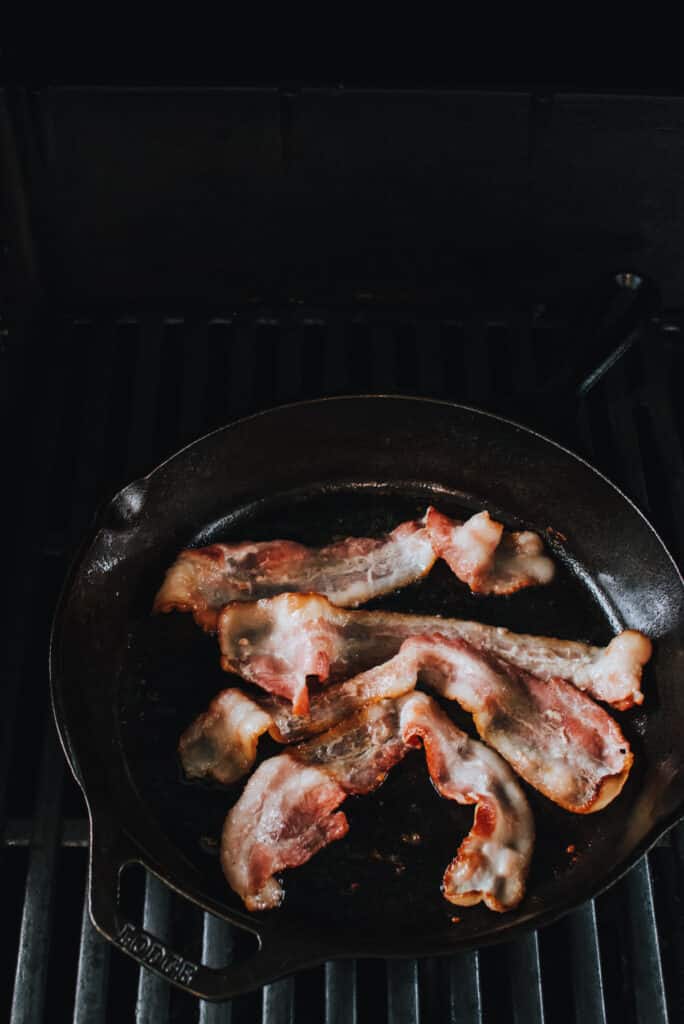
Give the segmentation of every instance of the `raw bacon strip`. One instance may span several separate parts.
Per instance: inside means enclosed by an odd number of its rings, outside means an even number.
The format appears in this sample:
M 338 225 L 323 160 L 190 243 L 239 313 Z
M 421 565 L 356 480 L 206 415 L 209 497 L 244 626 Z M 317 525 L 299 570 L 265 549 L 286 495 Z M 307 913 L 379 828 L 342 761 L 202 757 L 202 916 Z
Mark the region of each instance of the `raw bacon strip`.
M 289 541 L 212 545 L 208 547 L 184 550 L 168 571 L 164 582 L 155 599 L 154 610 L 164 612 L 175 610 L 192 612 L 198 624 L 208 631 L 216 630 L 217 614 L 223 606 L 234 601 L 247 601 L 286 592 L 315 592 L 327 595 L 337 606 L 354 606 L 418 580 L 429 572 L 437 558 L 423 522 L 406 522 L 382 538 L 349 538 L 317 550 Z
M 416 581 L 428 573 L 439 556 L 445 559 L 456 576 L 478 593 L 508 594 L 526 586 L 550 582 L 554 572 L 553 560 L 544 555 L 542 541 L 535 533 L 504 533 L 504 527 L 483 511 L 462 524 L 429 507 L 424 520 L 406 522 L 382 538 L 350 538 L 316 550 L 290 541 L 226 544 L 184 550 L 168 571 L 154 602 L 154 611 L 167 612 L 175 609 L 192 612 L 198 624 L 209 632 L 216 629 L 218 612 L 226 604 L 272 596 L 283 592 L 318 593 L 326 596 L 338 607 L 353 607 Z
M 406 748 L 399 731 L 399 719 L 396 702 L 389 700 L 383 700 L 362 710 L 336 727 L 292 749 L 292 756 L 302 763 L 322 768 L 349 794 L 361 795 L 371 792 L 383 782 L 391 768 L 403 758 Z
M 320 595 L 285 594 L 253 603 L 234 603 L 223 610 L 219 619 L 219 640 L 224 670 L 237 673 L 274 694 L 289 697 L 296 693 L 295 714 L 306 715 L 308 707 L 307 675 L 315 675 L 320 680 L 353 676 L 394 656 L 408 637 L 438 632 L 449 640 L 462 639 L 483 653 L 496 656 L 544 681 L 561 678 L 621 711 L 642 702 L 641 676 L 652 650 L 650 639 L 631 629 L 615 637 L 605 649 L 577 642 L 515 633 L 501 627 L 434 616 L 414 616 L 388 612 L 338 609 Z
M 501 912 L 516 906 L 522 899 L 534 845 L 534 823 L 530 808 L 520 786 L 504 761 L 492 750 L 463 734 L 427 694 L 415 693 L 399 701 L 401 736 L 409 744 L 423 743 L 429 772 L 436 789 L 442 796 L 462 804 L 476 804 L 473 826 L 444 875 L 441 891 L 448 901 L 465 907 L 483 901 L 492 910 Z
M 325 731 L 333 729 L 347 718 L 366 706 L 386 699 L 399 697 L 414 689 L 416 680 L 396 671 L 394 660 L 390 660 L 348 680 L 330 685 L 311 699 L 308 714 L 304 716 L 295 714 L 290 703 L 278 698 L 267 698 L 261 702 L 261 708 L 270 716 L 271 724 L 270 733 L 276 741 L 289 744 L 296 743 Z
M 426 516 L 426 526 L 436 554 L 445 560 L 454 574 L 475 593 L 506 595 L 528 586 L 547 584 L 552 580 L 555 570 L 554 561 L 543 553 L 543 543 L 538 535 L 529 531 L 505 533 L 503 525 L 493 520 L 486 511 L 476 514 L 463 523 L 450 519 L 430 506 Z
M 464 641 L 432 634 L 407 639 L 393 658 L 343 683 L 334 684 L 312 699 L 309 717 L 294 716 L 286 702 L 267 701 L 265 708 L 273 720 L 272 736 L 284 742 L 294 742 L 332 725 L 361 706 L 412 691 L 418 679 L 448 699 L 455 700 L 473 715 L 479 734 L 504 757 L 523 778 L 555 802 L 578 814 L 599 810 L 618 795 L 629 773 L 633 757 L 620 728 L 599 705 L 561 679 L 543 681 L 498 659 L 484 656 Z
M 253 911 L 270 909 L 279 905 L 284 895 L 281 886 L 274 876 L 281 870 L 303 864 L 326 845 L 344 836 L 348 830 L 346 815 L 336 810 L 346 797 L 344 790 L 322 770 L 299 763 L 287 753 L 265 760 L 250 778 L 240 798 L 228 814 L 223 830 L 221 844 L 221 862 L 228 884 L 242 899 L 248 909 Z
M 278 906 L 283 897 L 282 888 L 274 876 L 281 870 L 303 864 L 330 842 L 343 837 L 349 829 L 346 815 L 336 810 L 349 793 L 368 793 L 382 783 L 391 767 L 405 755 L 406 747 L 399 735 L 399 720 L 396 706 L 390 701 L 375 705 L 332 733 L 324 734 L 314 742 L 267 760 L 251 776 L 242 795 L 227 816 L 221 839 L 221 863 L 229 884 L 241 897 L 249 910 L 263 910 Z
M 179 754 L 187 778 L 209 777 L 222 784 L 231 784 L 251 769 L 254 764 L 259 737 L 273 726 L 271 717 L 254 701 L 237 689 L 226 689 L 214 699 L 205 713 L 201 714 L 183 734 L 179 743 Z
M 526 799 L 505 763 L 494 753 L 459 730 L 426 694 L 412 693 L 398 700 L 384 700 L 366 709 L 333 730 L 263 763 L 250 779 L 239 801 L 228 814 L 222 835 L 221 858 L 226 879 L 251 911 L 277 907 L 284 894 L 274 875 L 282 869 L 303 864 L 322 847 L 347 833 L 348 824 L 342 812 L 334 813 L 348 794 L 365 794 L 377 788 L 410 747 L 424 742 L 430 776 L 441 795 L 460 803 L 477 804 L 473 827 L 444 874 L 442 890 L 447 900 L 463 906 L 482 901 L 493 910 L 503 911 L 517 904 L 522 897 L 534 839 L 534 827 Z
M 409 638 L 384 669 L 397 673 L 397 686 L 403 685 L 408 689 L 418 678 L 445 698 L 456 701 L 472 715 L 479 735 L 502 755 L 520 776 L 554 802 L 574 813 L 590 813 L 603 808 L 620 793 L 634 761 L 628 743 L 614 720 L 589 697 L 559 679 L 543 681 L 496 658 L 484 656 L 463 640 L 449 640 L 437 634 Z

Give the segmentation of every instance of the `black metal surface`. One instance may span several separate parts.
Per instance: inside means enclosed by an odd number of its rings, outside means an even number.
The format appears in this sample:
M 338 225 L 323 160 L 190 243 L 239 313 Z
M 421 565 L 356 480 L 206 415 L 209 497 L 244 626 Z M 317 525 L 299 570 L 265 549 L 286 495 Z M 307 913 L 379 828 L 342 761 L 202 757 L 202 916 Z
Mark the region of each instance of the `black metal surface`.
M 201 429 L 220 423 L 232 412 L 244 412 L 274 402 L 281 383 L 265 381 L 255 369 L 265 346 L 282 347 L 297 335 L 306 348 L 307 373 L 296 368 L 297 385 L 310 395 L 358 388 L 358 373 L 345 354 L 353 336 L 365 338 L 372 356 L 377 336 L 365 326 L 346 322 L 307 324 L 195 323 L 192 344 L 188 324 L 167 324 L 153 319 L 116 324 L 111 330 L 114 372 L 110 389 L 103 399 L 109 411 L 103 459 L 80 475 L 101 498 L 190 435 L 179 435 L 180 352 L 197 353 L 208 374 L 182 400 Z M 98 377 L 95 367 L 81 365 L 88 348 L 76 327 L 62 326 L 58 359 L 53 346 L 34 343 L 28 350 L 10 347 L 3 357 L 11 386 L 8 422 L 27 432 L 32 464 L 20 514 L 31 544 L 28 552 L 10 551 L 26 600 L 9 623 L 10 645 L 5 652 L 8 683 L 16 679 L 16 692 L 34 691 L 42 670 L 31 656 L 33 635 L 20 629 L 28 602 L 49 612 L 50 600 L 39 595 L 55 594 L 73 532 L 61 525 L 59 511 L 40 532 L 34 497 L 68 477 L 67 501 L 77 500 L 75 467 L 89 460 L 79 442 L 87 389 Z M 628 937 L 625 881 L 596 901 L 596 923 L 584 910 L 539 935 L 542 990 L 553 1021 L 601 1019 L 584 1015 L 585 1004 L 607 1013 L 608 1020 L 650 1020 L 637 1011 L 632 980 L 647 932 L 659 956 L 670 1019 L 682 1013 L 682 866 L 682 838 L 678 832 L 649 856 L 653 886 L 653 918 L 634 907 L 638 947 Z M 602 383 L 574 424 L 568 424 L 565 440 L 584 450 L 643 504 L 651 503 L 651 515 L 670 544 L 681 552 L 681 421 L 672 397 L 683 362 L 676 329 L 653 333 L 628 359 L 622 381 L 612 390 Z M 527 366 L 536 366 L 539 350 L 555 358 L 566 337 L 562 323 L 553 327 L 522 318 L 502 340 L 499 327 L 487 328 L 486 317 L 464 326 L 456 322 L 389 324 L 382 340 L 393 366 L 374 358 L 372 387 L 386 388 L 385 370 L 396 386 L 442 397 L 477 400 L 509 411 L 512 395 L 499 392 L 494 362 L 515 348 Z M 496 949 L 461 956 L 419 976 L 422 1017 L 437 1006 L 457 1020 L 511 1021 L 513 1007 L 507 962 Z M 25 751 L 36 749 L 35 717 L 30 734 L 25 727 L 25 695 L 17 715 L 5 720 L 8 736 L 14 740 L 10 817 L 4 832 L 4 860 L 19 899 L 34 815 L 42 816 Z M 109 1020 L 131 1019 L 136 994 L 134 966 L 114 952 L 106 998 Z M 323 1016 L 326 994 L 339 1006 L 333 978 L 344 963 L 298 977 L 295 982 L 295 1018 L 303 1008 Z M 79 799 L 70 783 L 60 811 L 68 817 L 56 837 L 68 858 L 77 856 L 86 836 L 78 823 Z M 363 983 L 352 1000 L 362 1021 L 387 1012 L 384 985 L 361 963 Z M 76 967 L 61 989 L 50 987 L 63 1001 L 50 1003 L 55 1019 L 68 1019 L 76 980 Z M 170 1020 L 198 1020 L 199 1004 L 172 993 L 169 1008 Z M 253 1020 L 258 1004 L 250 997 L 233 1003 L 232 1020 Z M 592 944 L 602 970 L 585 971 L 585 957 Z M 164 365 L 173 396 L 161 400 L 159 383 Z M 80 495 L 81 530 L 91 506 Z M 96 324 L 89 337 L 101 340 L 108 325 Z M 37 382 L 30 370 L 40 362 L 46 383 Z M 23 407 L 29 387 L 34 403 L 30 419 Z M 132 456 L 127 470 L 122 461 L 129 436 Z M 203 926 L 199 917 L 194 930 L 200 952 Z M 70 894 L 70 913 L 80 916 L 80 904 Z M 158 348 L 145 343 L 153 333 L 161 340 Z M 638 494 L 634 479 L 644 479 L 645 494 Z M 63 933 L 68 915 L 61 911 L 59 932 Z M 52 947 L 52 957 L 59 962 L 64 950 Z M 623 442 L 627 426 L 636 445 Z M 520 415 L 534 422 L 534 407 Z M 563 963 L 559 973 L 553 962 L 560 954 Z M 7 977 L 3 989 L 10 993 L 12 978 Z
M 385 288 L 402 297 L 408 288 L 448 304 L 456 293 L 502 296 L 514 303 L 523 292 L 529 302 L 567 288 L 584 289 L 587 281 L 627 261 L 661 282 L 668 304 L 682 301 L 681 173 L 684 102 L 683 96 L 595 95 L 526 87 L 516 91 L 399 90 L 309 86 L 246 88 L 51 87 L 42 82 L 8 91 L 21 145 L 23 189 L 7 182 L 13 206 L 24 214 L 10 225 L 11 255 L 28 286 L 39 284 L 55 303 L 157 301 L 167 311 L 177 302 L 250 301 L 255 296 L 353 296 Z

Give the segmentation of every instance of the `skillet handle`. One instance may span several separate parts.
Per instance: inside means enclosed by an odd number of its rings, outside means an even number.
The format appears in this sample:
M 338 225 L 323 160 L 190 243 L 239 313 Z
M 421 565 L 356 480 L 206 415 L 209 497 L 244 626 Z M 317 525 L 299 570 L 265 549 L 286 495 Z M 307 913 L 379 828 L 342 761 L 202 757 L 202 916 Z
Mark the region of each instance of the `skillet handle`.
M 167 944 L 126 919 L 121 910 L 118 899 L 120 871 L 128 864 L 141 861 L 139 852 L 124 835 L 108 836 L 92 831 L 88 894 L 90 916 L 94 926 L 103 936 L 139 963 L 183 990 L 205 1000 L 221 1001 L 258 988 L 308 964 L 301 956 L 295 961 L 287 947 L 278 948 L 258 935 L 259 949 L 242 961 L 218 969 L 191 961 L 176 952 Z

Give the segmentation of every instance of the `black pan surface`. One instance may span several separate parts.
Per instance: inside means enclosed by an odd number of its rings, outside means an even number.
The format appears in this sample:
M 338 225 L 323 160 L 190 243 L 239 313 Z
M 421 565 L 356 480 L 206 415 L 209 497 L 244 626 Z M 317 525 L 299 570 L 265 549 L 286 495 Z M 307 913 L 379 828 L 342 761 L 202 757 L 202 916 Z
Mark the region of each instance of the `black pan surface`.
M 88 801 L 92 821 L 91 910 L 95 924 L 120 946 L 177 983 L 208 998 L 224 998 L 307 964 L 342 955 L 429 955 L 502 940 L 555 918 L 614 881 L 684 811 L 684 696 L 681 688 L 683 592 L 681 575 L 654 531 L 628 499 L 583 461 L 551 442 L 508 421 L 464 407 L 417 399 L 375 396 L 326 400 L 285 407 L 234 424 L 199 440 L 117 495 L 79 557 L 66 586 L 55 623 L 51 667 L 55 712 L 68 758 Z M 284 906 L 265 915 L 247 914 L 221 875 L 216 846 L 226 813 L 241 791 L 183 781 L 175 750 L 181 731 L 231 679 L 219 669 L 216 640 L 201 633 L 187 615 L 150 616 L 151 601 L 165 570 L 181 547 L 221 540 L 288 538 L 315 546 L 346 535 L 376 535 L 423 511 L 430 501 L 454 516 L 486 507 L 509 526 L 543 532 L 561 568 L 553 584 L 505 598 L 474 597 L 439 564 L 425 580 L 367 606 L 477 619 L 520 630 L 605 644 L 618 629 L 636 627 L 655 639 L 655 655 L 645 677 L 644 708 L 616 715 L 635 751 L 635 767 L 621 796 L 602 812 L 587 816 L 571 816 L 526 786 L 538 832 L 527 898 L 515 911 L 499 916 L 481 907 L 455 908 L 440 896 L 439 879 L 472 821 L 472 810 L 441 799 L 430 786 L 421 752 L 411 753 L 374 795 L 346 800 L 350 834 L 286 876 Z M 259 952 L 221 971 L 192 964 L 127 922 L 116 900 L 118 871 L 129 860 L 139 860 L 186 896 L 259 935 Z M 461 727 L 476 735 L 468 717 L 446 704 Z M 260 757 L 278 749 L 262 740 Z

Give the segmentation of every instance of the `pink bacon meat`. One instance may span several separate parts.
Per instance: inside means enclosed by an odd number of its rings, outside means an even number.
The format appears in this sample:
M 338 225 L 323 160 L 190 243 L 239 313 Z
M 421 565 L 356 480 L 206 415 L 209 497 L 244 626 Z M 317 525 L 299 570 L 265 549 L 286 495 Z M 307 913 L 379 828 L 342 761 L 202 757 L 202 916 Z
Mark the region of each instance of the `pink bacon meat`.
M 492 655 L 486 655 L 461 638 L 450 639 L 438 633 L 408 637 L 394 657 L 349 680 L 330 686 L 313 699 L 306 715 L 299 715 L 284 702 L 270 701 L 263 708 L 271 717 L 270 734 L 286 743 L 334 726 L 363 705 L 403 695 L 414 689 L 419 679 L 444 697 L 458 702 L 473 718 L 480 736 L 500 753 L 525 780 L 568 811 L 586 814 L 603 808 L 619 794 L 627 778 L 633 759 L 629 745 L 615 721 L 592 699 L 558 677 L 543 680 Z
M 548 584 L 554 576 L 554 563 L 544 554 L 543 543 L 538 535 L 529 531 L 505 533 L 503 525 L 493 520 L 487 511 L 474 515 L 464 523 L 453 521 L 431 506 L 426 514 L 426 525 L 436 555 L 445 560 L 454 574 L 469 587 L 472 593 L 506 595 L 528 586 Z
M 399 736 L 397 710 L 391 701 L 370 706 L 337 729 L 318 737 L 314 741 L 263 762 L 249 779 L 242 795 L 227 816 L 221 839 L 221 862 L 227 880 L 251 911 L 269 909 L 279 905 L 283 897 L 283 891 L 275 876 L 281 870 L 301 865 L 326 845 L 344 836 L 348 830 L 347 817 L 337 809 L 349 793 L 368 793 L 381 784 L 392 766 L 405 755 L 405 747 Z
M 218 628 L 222 667 L 291 702 L 295 714 L 306 716 L 309 704 L 307 677 L 315 676 L 320 682 L 353 676 L 394 656 L 410 636 L 438 633 L 450 640 L 462 639 L 484 654 L 496 656 L 546 682 L 559 678 L 622 711 L 643 701 L 641 681 L 643 667 L 649 660 L 652 649 L 650 639 L 630 629 L 615 637 L 605 649 L 574 641 L 519 634 L 501 627 L 434 616 L 415 616 L 388 612 L 338 609 L 321 595 L 283 594 L 271 599 L 228 605 L 220 614 Z
M 240 763 L 246 772 L 253 762 L 258 735 L 268 730 L 276 741 L 291 744 L 333 728 L 369 704 L 401 696 L 413 690 L 419 679 L 448 699 L 455 700 L 473 714 L 480 736 L 497 749 L 528 782 L 566 809 L 580 813 L 599 810 L 619 793 L 633 763 L 628 743 L 614 720 L 590 698 L 561 679 L 543 680 L 492 655 L 487 656 L 460 638 L 450 639 L 436 632 L 408 638 L 394 657 L 350 679 L 330 685 L 313 697 L 306 715 L 297 714 L 288 701 L 271 697 L 257 705 L 242 694 L 240 699 L 253 707 L 252 715 L 245 713 L 242 720 L 253 724 L 255 735 L 246 742 L 241 736 L 233 739 L 239 754 L 226 756 L 230 764 Z M 215 707 L 234 706 L 220 697 L 214 703 Z M 220 727 L 221 736 L 229 737 L 229 722 Z M 188 732 L 198 734 L 197 722 Z M 251 760 L 244 755 L 247 746 Z M 207 717 L 213 728 L 215 719 Z
M 522 899 L 533 850 L 535 829 L 531 810 L 519 784 L 506 764 L 493 750 L 471 739 L 457 727 L 427 694 L 417 692 L 399 700 L 401 736 L 407 744 L 423 743 L 429 773 L 436 790 L 444 797 L 462 804 L 476 804 L 472 828 L 460 845 L 455 858 L 447 868 L 442 881 L 442 891 L 445 898 L 456 905 L 467 906 L 483 901 L 490 910 L 503 912 L 517 905 Z
M 275 873 L 304 863 L 324 846 L 345 835 L 349 827 L 344 813 L 337 810 L 348 794 L 365 794 L 377 788 L 410 747 L 423 742 L 430 776 L 441 795 L 465 804 L 477 804 L 473 826 L 444 875 L 441 892 L 453 903 L 467 906 L 482 900 L 492 910 L 503 911 L 515 906 L 522 898 L 533 847 L 534 827 L 528 803 L 508 767 L 496 754 L 460 731 L 426 694 L 412 693 L 398 701 L 386 700 L 369 707 L 340 726 L 263 763 L 251 777 L 241 797 L 228 814 L 222 835 L 221 858 L 225 877 L 250 910 L 267 910 L 280 904 L 284 893 Z
M 248 601 L 285 592 L 318 592 L 326 595 L 338 606 L 354 606 L 417 581 L 430 571 L 437 559 L 428 533 L 423 522 L 406 522 L 382 538 L 350 538 L 316 550 L 290 541 L 279 540 L 270 542 L 223 544 L 183 551 L 168 571 L 164 582 L 155 599 L 154 610 L 164 612 L 175 610 L 192 612 L 198 624 L 209 632 L 215 630 L 220 609 L 232 601 Z
M 508 533 L 485 512 L 477 514 L 464 523 L 449 518 L 430 507 L 422 521 L 407 521 L 382 538 L 348 538 L 317 550 L 286 540 L 214 545 L 183 551 L 168 571 L 154 602 L 154 611 L 167 612 L 175 610 L 192 612 L 199 626 L 209 631 L 215 631 L 219 609 L 233 601 L 248 601 L 287 592 L 324 594 L 338 607 L 354 607 L 418 580 L 428 573 L 439 556 L 445 559 L 456 576 L 478 593 L 508 594 L 526 586 L 549 582 L 555 573 L 552 560 L 544 554 L 541 539 L 534 533 Z
M 275 876 L 281 870 L 302 865 L 322 848 L 345 835 L 349 827 L 345 814 L 336 810 L 346 797 L 344 790 L 322 770 L 300 764 L 287 753 L 264 761 L 250 778 L 241 797 L 229 813 L 224 826 L 221 843 L 221 862 L 228 884 L 240 896 L 248 910 L 257 911 L 274 908 L 281 903 L 284 893 Z
M 523 779 L 554 802 L 573 813 L 590 813 L 602 809 L 620 793 L 634 760 L 628 743 L 615 721 L 593 700 L 560 679 L 543 681 L 496 658 L 484 656 L 465 641 L 433 634 L 409 638 L 391 660 L 345 683 L 348 709 L 353 686 L 367 703 L 377 693 L 383 698 L 391 686 L 395 694 L 410 692 L 419 680 L 442 696 L 457 703 L 471 714 L 480 737 L 500 754 Z M 300 720 L 289 725 L 285 708 L 274 718 L 281 736 L 302 734 Z M 324 694 L 328 721 L 335 703 L 332 691 Z
M 274 728 L 271 716 L 239 689 L 228 689 L 221 692 L 211 703 L 207 711 L 200 715 L 183 734 L 179 742 L 179 755 L 187 778 L 210 778 L 223 785 L 231 784 L 248 772 L 254 764 L 259 737 Z

